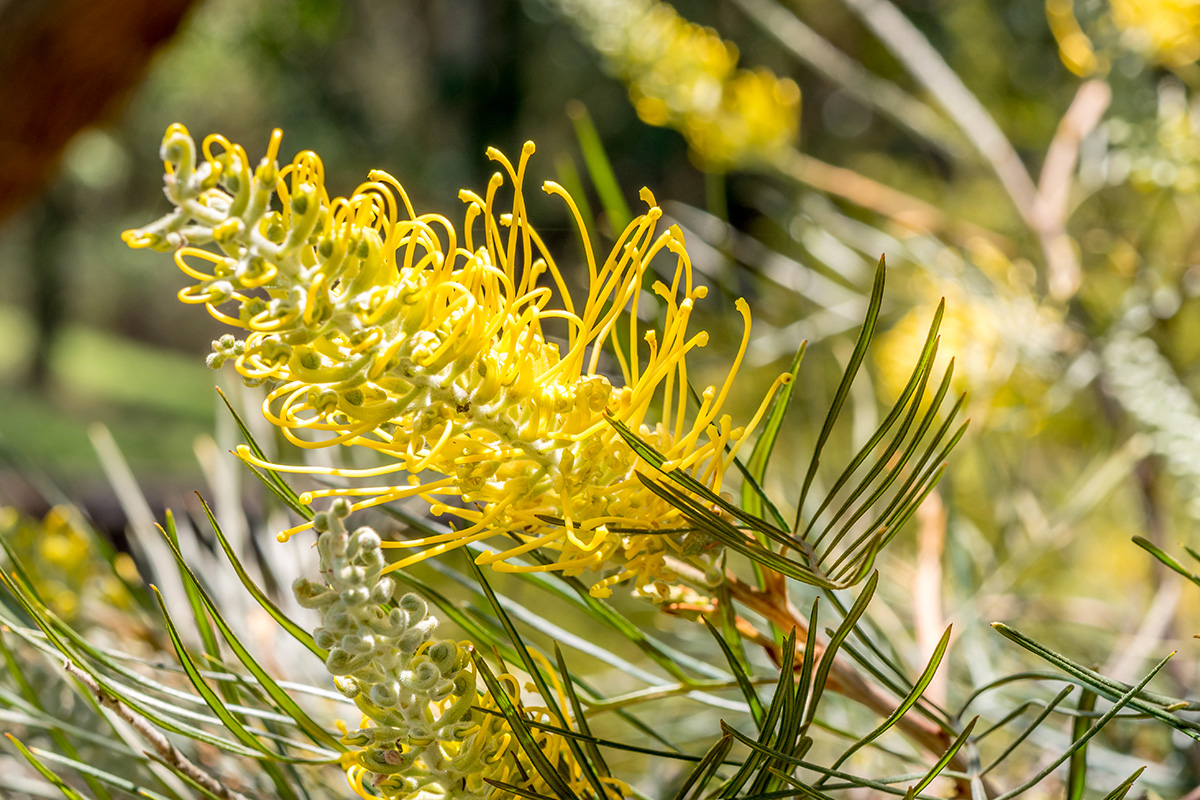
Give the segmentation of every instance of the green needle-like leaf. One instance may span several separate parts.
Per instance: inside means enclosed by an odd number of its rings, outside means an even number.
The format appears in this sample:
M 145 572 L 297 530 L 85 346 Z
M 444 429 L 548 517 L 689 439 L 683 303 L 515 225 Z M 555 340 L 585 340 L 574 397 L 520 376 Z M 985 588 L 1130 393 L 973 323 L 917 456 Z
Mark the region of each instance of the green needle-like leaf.
M 69 786 L 56 774 L 46 766 L 22 743 L 10 733 L 4 733 L 6 737 L 41 775 L 53 785 L 60 790 L 68 800 L 87 800 L 81 794 Z
M 197 495 L 218 541 L 244 587 L 266 612 L 281 625 L 281 627 L 322 661 L 327 658 L 328 652 L 315 644 L 311 634 L 288 617 L 254 582 L 240 561 L 233 548 L 221 529 L 211 509 L 203 497 Z
M 1085 736 L 1091 727 L 1092 722 L 1088 715 L 1094 710 L 1097 698 L 1096 693 L 1086 689 L 1081 693 L 1076 710 L 1082 713 L 1073 720 L 1072 737 L 1073 742 L 1085 742 L 1071 756 L 1068 771 L 1068 782 L 1065 800 L 1082 800 L 1086 791 L 1087 763 L 1087 751 Z
M 566 723 L 567 717 L 559 706 L 557 700 L 557 694 L 549 684 L 542 672 L 539 664 L 535 661 L 515 626 L 497 597 L 479 566 L 469 557 L 468 562 L 474 573 L 475 577 L 505 629 L 509 638 L 519 655 L 526 671 L 532 678 L 547 708 L 554 717 Z M 606 792 L 595 771 L 591 766 L 583 749 L 574 739 L 568 739 L 567 744 L 589 783 L 597 793 L 597 798 L 606 798 Z
M 8 673 L 17 684 L 18 689 L 32 710 L 49 717 L 37 693 L 27 679 L 21 666 L 4 640 L 4 632 L 0 630 L 0 653 L 3 657 Z M 78 753 L 74 745 L 59 727 L 56 725 L 48 728 L 48 732 L 57 747 L 69 757 L 78 757 Z M 104 787 L 98 784 L 95 779 L 84 775 L 90 789 L 98 800 L 110 800 L 111 796 Z
M 583 707 L 579 700 L 575 687 L 575 679 L 568 669 L 557 642 L 554 643 L 554 651 L 557 665 L 564 692 L 571 706 L 573 719 L 581 734 L 588 737 L 592 736 Z M 590 760 L 599 775 L 606 778 L 611 777 L 612 773 L 595 742 L 589 741 L 584 743 Z
M 1026 782 L 999 796 L 996 800 L 1011 800 L 1036 785 L 1076 752 L 1085 747 L 1088 741 L 1093 737 L 1123 708 L 1130 703 L 1152 678 L 1164 667 L 1171 656 L 1163 659 L 1140 681 L 1127 692 L 1117 698 L 1112 707 L 1093 724 L 1089 729 L 1073 742 L 1063 754 L 1052 761 Z
M 204 604 L 200 595 L 200 589 L 194 577 L 178 555 L 177 564 L 180 576 L 201 640 L 204 652 L 214 664 L 221 664 L 221 659 L 219 643 L 208 617 L 204 610 Z M 158 526 L 158 530 L 172 548 L 174 552 L 178 553 L 179 542 L 173 514 L 168 508 L 165 514 L 165 526 Z M 228 702 L 237 702 L 236 688 L 222 685 L 221 691 Z
M 207 609 L 222 635 L 238 659 L 247 669 L 270 698 L 276 707 L 286 713 L 312 741 L 339 752 L 346 752 L 346 747 L 315 721 L 281 688 L 245 647 L 221 614 L 216 604 L 200 584 L 186 563 L 175 542 L 168 537 L 167 543 L 176 559 L 180 572 L 195 589 L 199 599 Z
M 978 716 L 970 720 L 963 730 L 921 780 L 907 791 L 914 796 L 928 787 L 949 764 L 969 739 L 974 728 L 978 721 Z
M 1143 537 L 1135 535 L 1133 542 L 1145 550 L 1170 569 L 1200 587 L 1200 575 L 1191 572 L 1175 559 L 1164 551 Z
M 794 628 L 785 640 L 780 659 L 781 669 L 776 689 L 759 733 L 758 741 L 765 746 L 772 742 L 777 722 L 781 719 L 795 713 L 794 704 L 795 698 L 792 692 L 793 671 L 790 665 L 794 663 L 796 639 L 796 632 Z M 764 760 L 761 752 L 754 752 L 742 765 L 735 775 L 721 788 L 720 798 L 731 798 L 737 795 L 748 780 L 758 771 Z
M 251 466 L 251 470 L 281 502 L 306 520 L 311 520 L 314 512 L 299 501 L 299 495 L 276 472 L 269 470 L 263 471 Z M 235 422 L 252 453 L 260 460 L 270 463 L 270 459 L 259 445 L 248 427 L 241 418 L 224 392 L 218 386 L 216 390 Z
M 31 748 L 30 752 L 46 761 L 62 764 L 78 772 L 85 777 L 97 782 L 106 784 L 127 793 L 149 800 L 172 800 L 167 796 L 140 785 L 122 776 L 115 775 L 75 758 L 70 758 L 57 753 L 46 751 L 40 748 Z
M 528 722 L 520 712 L 484 660 L 472 650 L 471 657 L 489 692 L 507 721 L 515 737 L 538 774 L 555 793 L 559 800 L 580 800 L 559 773 L 556 766 L 551 763 L 538 745 L 530 730 Z
M 807 342 L 802 342 L 791 362 L 789 369 L 791 381 L 783 386 L 772 399 L 763 421 L 761 430 L 746 464 L 747 471 L 757 484 L 761 487 L 777 440 L 789 409 L 798 379 L 799 369 L 807 347 Z M 765 499 L 750 483 L 742 487 L 742 507 L 748 514 L 763 517 Z M 777 517 L 775 523 L 782 528 L 787 526 L 786 521 Z
M 1126 796 L 1136 780 L 1146 768 L 1144 766 L 1139 768 L 1120 784 L 1105 796 L 1102 800 L 1123 800 Z
M 887 718 L 868 734 L 860 738 L 836 759 L 831 766 L 835 769 L 840 767 L 851 755 L 872 742 L 896 724 L 918 701 L 934 677 L 948 646 L 952 628 L 947 627 L 934 650 L 925 669 L 914 685 L 912 690 L 906 695 L 896 709 Z
M 317 764 L 329 763 L 329 759 L 301 759 L 282 755 L 264 745 L 259 738 L 243 725 L 205 681 L 186 649 L 162 598 L 156 587 L 150 586 L 162 612 L 168 634 L 188 678 L 209 707 L 221 722 L 240 743 L 257 752 L 257 757 L 294 763 Z
M 816 711 L 825 688 L 838 650 L 841 644 L 851 632 L 864 613 L 875 591 L 880 573 L 874 572 L 863 587 L 856 601 L 829 640 L 822 655 L 813 679 L 813 686 L 809 702 L 805 711 L 804 724 L 806 729 L 815 718 Z
M 706 616 L 700 619 L 712 635 L 725 657 L 742 693 L 748 704 L 757 727 L 761 732 L 765 717 L 765 709 L 742 662 L 735 654 L 731 647 L 722 634 L 711 623 Z
M 937 333 L 944 311 L 944 302 L 939 305 L 919 359 L 907 384 L 889 412 L 872 435 L 841 473 L 813 515 L 805 531 L 803 538 L 807 539 L 817 520 L 858 469 L 869 457 L 888 432 L 904 416 L 904 422 L 891 443 L 878 458 L 872 468 L 850 495 L 831 523 L 836 521 L 873 480 L 887 465 L 893 453 L 898 449 L 920 408 L 922 399 L 937 351 Z M 948 385 L 948 377 L 943 382 L 943 392 L 930 404 L 929 415 L 935 414 Z M 820 546 L 820 535 L 813 543 L 814 547 Z
M 611 226 L 618 233 L 624 230 L 633 217 L 628 204 L 625 199 L 598 132 L 585 105 L 580 102 L 573 102 L 568 109 L 568 113 L 574 123 L 575 131 L 588 173 L 596 190 Z
M 1049 649 L 1006 625 L 992 622 L 993 628 L 1002 635 L 1059 668 L 1098 693 L 1114 701 L 1128 693 L 1130 686 L 1104 677 Z M 1158 719 L 1195 740 L 1200 741 L 1200 724 L 1168 712 L 1163 707 L 1143 698 L 1153 695 L 1142 695 L 1140 690 L 1126 702 L 1133 708 Z
M 723 763 L 731 748 L 733 740 L 730 735 L 725 734 L 707 751 L 705 756 L 692 768 L 672 800 L 694 800 L 702 796 L 707 785 Z
M 865 357 L 867 349 L 874 334 L 883 298 L 886 273 L 885 259 L 881 256 L 876 271 L 867 311 L 858 339 L 828 412 L 817 441 L 803 484 L 797 506 L 797 517 L 792 527 L 793 533 L 800 530 L 804 504 L 818 468 L 822 451 L 849 395 L 851 385 Z
M 0 580 L 19 600 L 46 637 L 51 647 L 89 675 L 103 691 L 114 697 L 164 730 L 198 740 L 235 754 L 250 757 L 258 757 L 258 751 L 163 714 L 143 699 L 148 699 L 145 694 L 119 684 L 91 666 L 82 653 L 141 685 L 151 687 L 168 695 L 193 699 L 188 695 L 134 673 L 88 644 L 74 631 L 38 602 L 26 588 L 0 570 Z

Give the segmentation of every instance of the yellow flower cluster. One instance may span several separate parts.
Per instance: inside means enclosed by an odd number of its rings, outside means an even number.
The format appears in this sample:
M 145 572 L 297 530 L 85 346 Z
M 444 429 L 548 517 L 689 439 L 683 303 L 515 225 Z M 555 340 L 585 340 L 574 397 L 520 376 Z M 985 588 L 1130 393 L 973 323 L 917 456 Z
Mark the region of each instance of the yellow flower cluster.
M 1047 19 L 1058 43 L 1061 59 L 1074 73 L 1084 76 L 1107 71 L 1115 54 L 1125 50 L 1137 53 L 1153 63 L 1176 69 L 1181 68 L 1200 60 L 1200 0 L 1109 0 L 1109 13 L 1096 21 L 1092 37 L 1085 33 L 1075 13 L 1075 0 L 1046 0 Z M 1092 43 L 1093 37 L 1102 43 L 1098 46 Z
M 440 743 L 439 752 L 447 762 L 462 761 L 479 766 L 457 789 L 455 796 L 465 798 L 485 798 L 493 788 L 487 781 L 497 781 L 545 796 L 554 796 L 554 791 L 543 779 L 514 735 L 491 693 L 486 691 L 473 697 L 474 714 L 481 720 L 472 725 L 467 745 L 475 751 L 451 748 L 454 743 Z M 417 751 L 394 750 L 395 757 L 388 761 L 380 761 L 380 750 L 365 748 L 352 751 L 342 757 L 342 765 L 351 789 L 364 800 L 376 800 L 380 795 L 391 800 L 432 800 L 438 796 L 431 785 L 414 786 L 405 757 Z M 559 774 L 580 798 L 592 795 L 591 787 L 563 736 L 534 727 L 538 725 L 562 726 L 562 722 L 547 709 L 523 704 L 520 684 L 515 676 L 505 673 L 496 677 L 521 714 L 531 723 L 531 733 L 546 759 L 558 768 Z M 632 797 L 632 792 L 624 782 L 614 778 L 600 778 L 615 798 Z M 371 719 L 364 717 L 363 728 L 342 740 L 349 744 L 364 744 L 373 729 Z M 430 707 L 429 717 L 436 720 L 450 711 L 451 701 L 463 699 L 456 697 Z M 509 792 L 499 796 L 515 796 Z
M 531 723 L 567 727 L 558 711 L 539 705 L 547 698 L 529 684 L 524 694 L 517 678 L 504 673 L 480 692 L 471 643 L 437 637 L 440 624 L 423 598 L 411 592 L 396 598 L 396 580 L 383 574 L 385 560 L 380 537 L 368 526 L 351 531 L 342 523 L 351 510 L 348 501 L 340 499 L 314 517 L 321 578 L 317 581 L 299 579 L 292 588 L 301 606 L 319 611 L 322 623 L 313 631 L 314 642 L 327 649 L 326 666 L 341 693 L 353 701 L 363 715 L 359 728 L 350 732 L 341 724 L 343 743 L 352 747 L 340 760 L 353 790 L 362 798 L 383 797 L 392 800 L 480 800 L 496 796 L 491 780 L 546 796 L 554 793 L 530 758 L 533 747 L 519 741 L 502 709 L 506 706 Z M 531 726 L 526 729 L 544 759 L 581 796 L 592 795 L 575 752 L 560 734 Z M 536 657 L 552 683 L 546 685 L 560 709 L 570 707 L 556 673 L 539 653 Z M 605 792 L 621 799 L 632 795 L 622 781 L 604 780 Z M 503 707 L 493 692 L 503 692 Z
M 196 282 L 178 295 L 246 334 L 214 342 L 213 366 L 231 359 L 242 377 L 269 384 L 262 412 L 301 448 L 353 445 L 382 453 L 384 464 L 370 469 L 343 469 L 258 463 L 244 447 L 241 457 L 268 469 L 353 478 L 409 472 L 402 484 L 324 489 L 301 496 L 359 498 L 358 509 L 417 495 L 428 501 L 434 514 L 452 514 L 462 526 L 446 534 L 385 544 L 417 551 L 389 565 L 394 570 L 472 542 L 506 537 L 505 548 L 478 556 L 477 562 L 510 571 L 561 570 L 572 575 L 616 565 L 591 591 L 604 596 L 617 583 L 637 576 L 639 591 L 656 578 L 669 577 L 666 557 L 709 558 L 700 536 L 678 533 L 682 516 L 638 481 L 639 461 L 605 417 L 633 428 L 680 469 L 716 490 L 768 400 L 745 428 L 720 413 L 748 342 L 749 312 L 744 300 L 736 304 L 747 325 L 738 356 L 724 384 L 704 389 L 698 409 L 690 410 L 685 354 L 707 343 L 707 333 L 686 330 L 694 305 L 707 291 L 695 283 L 680 229 L 657 230 L 661 213 L 648 189 L 641 194 L 649 209 L 630 223 L 608 254 L 597 257 L 572 198 L 550 181 L 542 189 L 564 200 L 582 235 L 588 281 L 587 298 L 577 306 L 557 265 L 528 219 L 522 190 L 533 143 L 527 143 L 516 166 L 494 149 L 487 154 L 501 166 L 482 195 L 461 191 L 466 210 L 461 230 L 439 214 L 416 214 L 400 182 L 378 170 L 348 198 L 327 195 L 320 158 L 306 151 L 281 170 L 276 162 L 281 133 L 273 134 L 267 156 L 253 169 L 243 148 L 215 135 L 204 140 L 200 164 L 194 141 L 181 125 L 172 125 L 165 135 L 166 193 L 177 209 L 152 225 L 123 234 L 128 245 L 175 251 L 175 264 Z M 640 331 L 639 316 L 646 311 L 642 281 L 655 258 L 668 264 L 669 284 L 655 281 L 652 289 L 664 302 L 662 330 Z M 605 342 L 611 342 L 623 381 L 615 386 L 600 370 Z M 548 555 L 550 564 L 510 564 L 535 549 Z M 497 197 L 507 179 L 512 188 L 511 207 L 502 214 Z
M 799 129 L 800 90 L 792 80 L 780 78 L 765 69 L 751 71 L 737 68 L 738 50 L 714 31 L 684 20 L 669 4 L 652 0 L 556 0 L 555 4 L 586 33 L 612 69 L 627 85 L 639 118 L 651 125 L 674 127 L 683 133 L 696 157 L 707 167 L 722 169 L 766 160 L 793 142 Z
M 1200 0 L 1110 0 L 1113 21 L 1126 36 L 1132 49 L 1143 53 L 1153 61 L 1167 66 L 1178 67 L 1195 62 L 1200 56 Z
M 88 528 L 76 508 L 61 505 L 51 508 L 41 520 L 25 517 L 12 507 L 0 507 L 0 534 L 34 579 L 34 587 L 54 613 L 68 622 L 77 622 L 82 616 L 96 622 L 94 612 L 102 608 L 126 610 L 132 607 L 133 600 L 123 581 L 132 583 L 140 581 L 132 557 L 124 553 L 115 554 L 110 563 L 99 550 L 99 541 L 95 532 Z

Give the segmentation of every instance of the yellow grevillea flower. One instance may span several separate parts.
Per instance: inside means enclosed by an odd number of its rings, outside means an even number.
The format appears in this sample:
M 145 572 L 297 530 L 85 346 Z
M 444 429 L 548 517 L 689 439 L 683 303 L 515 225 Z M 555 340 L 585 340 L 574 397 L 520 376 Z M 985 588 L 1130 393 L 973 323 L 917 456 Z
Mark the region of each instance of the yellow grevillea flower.
M 534 726 L 570 727 L 557 710 L 571 707 L 556 673 L 541 654 L 530 653 L 548 677 L 552 703 L 530 683 L 523 690 L 517 678 L 505 673 L 480 690 L 471 643 L 437 637 L 439 622 L 424 599 L 412 592 L 396 598 L 396 581 L 383 573 L 385 562 L 380 537 L 369 527 L 349 531 L 343 523 L 351 508 L 343 498 L 314 517 L 321 577 L 316 581 L 301 578 L 292 585 L 297 601 L 319 612 L 321 623 L 313 632 L 314 642 L 327 650 L 325 662 L 340 692 L 354 702 L 363 715 L 359 728 L 352 731 L 340 724 L 343 743 L 353 748 L 340 759 L 352 789 L 363 798 L 384 797 L 390 800 L 481 800 L 532 791 L 545 795 L 554 793 L 530 757 L 535 748 L 556 773 L 582 796 L 592 795 L 575 751 L 561 734 Z M 521 743 L 502 709 L 506 706 L 533 725 L 525 728 L 534 742 Z M 603 780 L 605 800 L 633 796 L 625 783 L 609 778 Z M 516 790 L 500 793 L 489 780 L 507 784 Z
M 1091 40 L 1082 29 L 1074 11 L 1074 0 L 1046 0 L 1046 14 L 1049 26 L 1058 44 L 1061 61 L 1074 73 L 1084 77 L 1107 70 L 1108 63 L 1106 58 L 1096 53 Z
M 546 796 L 553 796 L 554 790 L 547 785 L 514 735 L 491 693 L 486 691 L 475 696 L 472 702 L 478 722 L 469 723 L 469 736 L 465 742 L 437 742 L 437 751 L 446 763 L 460 762 L 471 769 L 465 769 L 457 787 L 445 795 L 466 798 L 485 797 L 493 790 L 488 780 L 504 783 Z M 341 757 L 341 765 L 354 792 L 365 800 L 375 800 L 381 795 L 392 800 L 432 800 L 440 794 L 442 787 L 416 781 L 408 761 L 417 750 L 382 750 L 376 747 L 349 751 Z M 591 787 L 563 736 L 535 727 L 539 725 L 562 727 L 564 722 L 546 708 L 525 703 L 520 683 L 515 676 L 506 673 L 496 676 L 513 704 L 532 725 L 531 732 L 539 749 L 577 795 L 583 797 L 592 794 Z M 609 777 L 600 777 L 606 789 L 616 798 L 632 797 L 632 792 L 624 781 Z M 364 740 L 379 727 L 365 716 L 361 728 L 342 739 L 348 743 Z M 429 715 L 435 719 L 447 713 L 456 697 L 430 706 Z M 381 753 L 396 753 L 389 761 L 380 761 Z
M 1113 21 L 1127 36 L 1133 49 L 1143 52 L 1155 62 L 1174 67 L 1190 64 L 1200 58 L 1200 0 L 1110 0 Z
M 26 516 L 9 506 L 0 506 L 0 537 L 4 538 L 8 547 L 27 568 L 36 590 L 56 615 L 75 624 L 97 621 L 91 614 L 101 608 L 124 610 L 132 607 L 133 599 L 123 581 L 135 582 L 139 579 L 132 559 L 126 554 L 118 554 L 110 561 L 105 558 L 96 532 L 88 527 L 78 509 L 63 504 L 50 509 L 40 520 Z
M 552 0 L 554 4 L 585 33 L 613 71 L 626 82 L 637 113 L 648 124 L 674 127 L 683 133 L 697 158 L 706 166 L 721 169 L 770 159 L 774 153 L 792 144 L 799 130 L 800 90 L 792 80 L 780 78 L 764 68 L 753 71 L 738 68 L 738 49 L 712 30 L 682 19 L 671 5 L 653 0 Z
M 1137 53 L 1154 63 L 1171 68 L 1183 67 L 1200 60 L 1200 0 L 1109 0 L 1109 13 L 1094 22 L 1091 38 L 1082 28 L 1075 13 L 1075 0 L 1046 0 L 1047 18 L 1057 41 L 1062 61 L 1074 72 L 1082 76 L 1106 72 L 1114 56 L 1125 50 Z M 1102 44 L 1093 45 L 1093 37 Z
M 501 166 L 483 194 L 460 192 L 467 209 L 461 229 L 440 215 L 416 213 L 399 181 L 378 170 L 348 198 L 327 195 L 320 158 L 306 151 L 282 170 L 275 164 L 281 133 L 275 131 L 267 155 L 253 171 L 243 148 L 215 135 L 205 139 L 199 166 L 196 146 L 182 125 L 172 125 L 165 136 L 166 192 L 177 209 L 152 225 L 123 234 L 130 246 L 175 251 L 175 262 L 195 283 L 178 293 L 183 303 L 204 305 L 211 315 L 246 334 L 214 342 L 213 366 L 230 359 L 247 380 L 269 382 L 262 413 L 303 449 L 354 444 L 383 454 L 383 466 L 359 470 L 260 463 L 243 447 L 240 457 L 267 469 L 354 478 L 410 473 L 402 483 L 306 492 L 303 503 L 322 497 L 358 498 L 355 509 L 415 496 L 426 498 L 435 514 L 451 514 L 461 522 L 458 531 L 386 545 L 417 551 L 389 565 L 394 570 L 469 543 L 509 534 L 505 548 L 476 558 L 503 571 L 562 570 L 572 575 L 614 564 L 619 568 L 592 588 L 600 596 L 616 583 L 637 576 L 640 585 L 667 574 L 665 557 L 701 557 L 705 543 L 690 534 L 664 533 L 683 525 L 679 513 L 644 487 L 635 474 L 640 462 L 605 418 L 610 416 L 637 431 L 677 467 L 715 489 L 765 408 L 766 398 L 748 427 L 736 426 L 722 411 L 747 343 L 750 314 L 744 300 L 736 304 L 747 325 L 729 378 L 704 390 L 699 408 L 690 411 L 685 355 L 706 343 L 708 334 L 687 332 L 694 304 L 707 290 L 695 283 L 680 229 L 657 230 L 661 213 L 648 189 L 641 194 L 649 209 L 630 223 L 609 253 L 596 255 L 572 198 L 554 182 L 542 187 L 565 202 L 581 232 L 588 279 L 587 297 L 577 305 L 558 266 L 528 219 L 522 190 L 533 145 L 527 142 L 516 166 L 493 148 L 487 154 Z M 665 317 L 662 329 L 641 330 L 642 280 L 655 258 L 672 265 L 670 283 L 654 282 Z M 610 342 L 622 375 L 616 386 L 599 370 L 605 342 Z M 535 549 L 548 554 L 550 565 L 509 563 Z M 501 214 L 497 198 L 506 181 L 512 184 L 512 206 Z M 311 526 L 303 524 L 281 534 L 282 539 Z M 192 246 L 212 242 L 216 251 Z

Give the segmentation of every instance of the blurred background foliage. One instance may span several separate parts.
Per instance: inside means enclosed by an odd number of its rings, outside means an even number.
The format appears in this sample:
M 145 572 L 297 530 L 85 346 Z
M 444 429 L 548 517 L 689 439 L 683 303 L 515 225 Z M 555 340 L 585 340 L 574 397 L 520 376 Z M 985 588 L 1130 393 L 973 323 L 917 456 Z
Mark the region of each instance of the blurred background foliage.
M 11 464 L 0 479 L 0 500 L 41 516 L 57 500 L 28 475 L 49 472 L 99 520 L 107 514 L 87 427 L 98 420 L 110 427 L 153 503 L 170 503 L 202 478 L 189 452 L 219 417 L 203 357 L 219 325 L 177 307 L 178 275 L 122 245 L 117 234 L 161 211 L 158 145 L 169 121 L 264 148 L 271 128 L 284 128 L 284 154 L 310 148 L 322 154 L 330 185 L 348 193 L 373 166 L 400 177 L 418 208 L 458 217 L 457 190 L 486 186 L 488 145 L 512 154 L 532 138 L 537 179 L 587 175 L 580 135 L 592 121 L 628 204 L 648 185 L 686 234 L 697 268 L 717 290 L 701 308 L 715 371 L 728 362 L 740 334 L 733 298 L 746 295 L 755 314 L 746 384 L 769 380 L 808 339 L 795 417 L 767 487 L 778 497 L 798 497 L 808 452 L 864 313 L 874 263 L 883 253 L 890 268 L 881 334 L 851 399 L 852 423 L 830 446 L 843 453 L 864 440 L 903 385 L 939 299 L 946 299 L 939 360 L 955 356 L 955 389 L 967 391 L 972 425 L 934 498 L 888 556 L 875 614 L 915 662 L 953 621 L 951 693 L 1031 663 L 982 624 L 1000 618 L 1109 675 L 1131 681 L 1171 649 L 1183 652 L 1160 679 L 1167 694 L 1185 695 L 1198 685 L 1196 591 L 1129 543 L 1137 534 L 1170 551 L 1180 540 L 1196 547 L 1200 505 L 1200 168 L 1197 146 L 1200 23 L 1195 6 L 1163 0 L 900 0 L 676 0 L 677 15 L 736 45 L 736 65 L 794 81 L 800 98 L 795 142 L 749 162 L 717 163 L 690 145 L 669 114 L 638 101 L 638 70 L 603 45 L 605 13 L 636 3 L 499 0 L 375 3 L 362 0 L 205 0 L 186 5 L 139 40 L 144 58 L 115 78 L 91 120 L 62 119 L 62 153 L 27 153 L 15 123 L 0 123 L 0 147 L 10 158 L 47 159 L 42 179 L 4 185 L 0 226 L 0 442 Z M 72 43 L 89 21 L 64 0 L 42 4 L 0 3 L 0 69 L 35 35 Z M 1159 763 L 1158 786 L 1180 788 L 1200 781 L 1200 749 L 1157 729 L 1118 728 L 1109 746 Z M 533 216 L 557 252 L 577 252 L 560 205 L 534 198 Z M 37 118 L 51 129 L 62 107 L 49 92 L 53 73 L 25 73 Z M 108 60 L 123 40 L 93 31 L 85 58 Z M 55 538 L 26 546 L 55 569 Z M 612 205 L 596 227 L 612 236 Z M 584 180 L 586 196 L 601 209 L 597 189 Z

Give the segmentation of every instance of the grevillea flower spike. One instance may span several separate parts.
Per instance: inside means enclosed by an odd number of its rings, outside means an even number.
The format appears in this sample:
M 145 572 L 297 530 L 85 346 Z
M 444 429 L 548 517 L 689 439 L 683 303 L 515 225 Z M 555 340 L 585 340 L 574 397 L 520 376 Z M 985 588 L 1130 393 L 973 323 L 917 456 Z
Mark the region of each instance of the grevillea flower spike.
M 298 447 L 359 446 L 380 452 L 383 465 L 365 470 L 261 463 L 243 446 L 239 457 L 266 469 L 359 479 L 408 472 L 405 481 L 324 489 L 301 495 L 306 504 L 320 497 L 352 498 L 354 510 L 419 495 L 435 513 L 457 517 L 457 530 L 420 539 L 383 542 L 408 552 L 387 567 L 395 570 L 466 544 L 507 535 L 505 546 L 475 559 L 502 571 L 608 571 L 591 589 L 602 597 L 617 583 L 634 577 L 641 592 L 670 574 L 667 556 L 713 561 L 704 536 L 684 532 L 683 516 L 639 482 L 635 470 L 647 470 L 605 418 L 620 420 L 669 458 L 668 467 L 682 469 L 715 491 L 784 375 L 778 378 L 747 427 L 720 413 L 748 342 L 749 309 L 742 299 L 736 305 L 747 326 L 727 380 L 702 392 L 698 409 L 689 397 L 686 354 L 707 342 L 707 334 L 687 332 L 693 306 L 707 291 L 695 282 L 680 229 L 657 230 L 662 213 L 648 189 L 640 194 L 649 209 L 630 223 L 607 255 L 596 253 L 572 197 L 552 181 L 542 187 L 565 202 L 581 233 L 588 274 L 587 298 L 577 305 L 553 256 L 529 221 L 522 191 L 533 143 L 526 143 L 516 166 L 494 148 L 487 155 L 501 166 L 483 194 L 460 192 L 467 209 L 461 230 L 439 214 L 417 214 L 398 180 L 378 170 L 348 198 L 329 198 L 319 157 L 306 151 L 281 170 L 276 161 L 282 133 L 274 131 L 266 157 L 253 170 L 244 149 L 215 134 L 205 139 L 199 152 L 184 126 L 172 125 L 163 140 L 166 193 L 176 210 L 151 225 L 123 234 L 129 246 L 175 251 L 175 264 L 196 282 L 178 294 L 244 334 L 215 341 L 210 366 L 230 360 L 245 380 L 269 386 L 262 412 Z M 652 284 L 666 311 L 662 330 L 639 331 L 643 278 L 655 258 L 675 262 L 671 282 Z M 610 342 L 622 376 L 616 385 L 600 371 L 602 348 Z M 506 181 L 512 185 L 511 208 L 501 214 L 497 198 Z M 514 563 L 536 548 L 545 563 Z M 312 525 L 306 523 L 279 534 L 282 540 Z
M 344 731 L 343 742 L 353 748 L 340 759 L 352 789 L 365 800 L 382 796 L 391 800 L 482 800 L 487 797 L 516 797 L 514 791 L 496 793 L 490 780 L 545 796 L 552 793 L 511 728 L 491 690 L 479 692 L 469 643 L 437 638 L 438 622 L 423 599 L 411 592 L 396 600 L 394 579 L 383 574 L 385 562 L 380 538 L 370 527 L 349 531 L 343 523 L 350 505 L 341 498 L 313 518 L 322 573 L 318 582 L 300 578 L 293 587 L 300 604 L 319 611 L 322 623 L 314 632 L 315 642 L 328 649 L 326 665 L 340 691 L 355 702 L 363 716 L 360 728 Z M 579 797 L 589 796 L 588 782 L 564 737 L 539 728 L 533 738 L 542 755 Z M 496 680 L 514 707 L 529 721 L 562 728 L 565 721 L 522 688 L 516 677 L 504 673 Z M 626 783 L 612 778 L 602 778 L 606 800 L 633 796 Z M 557 707 L 566 709 L 568 701 L 555 681 Z

